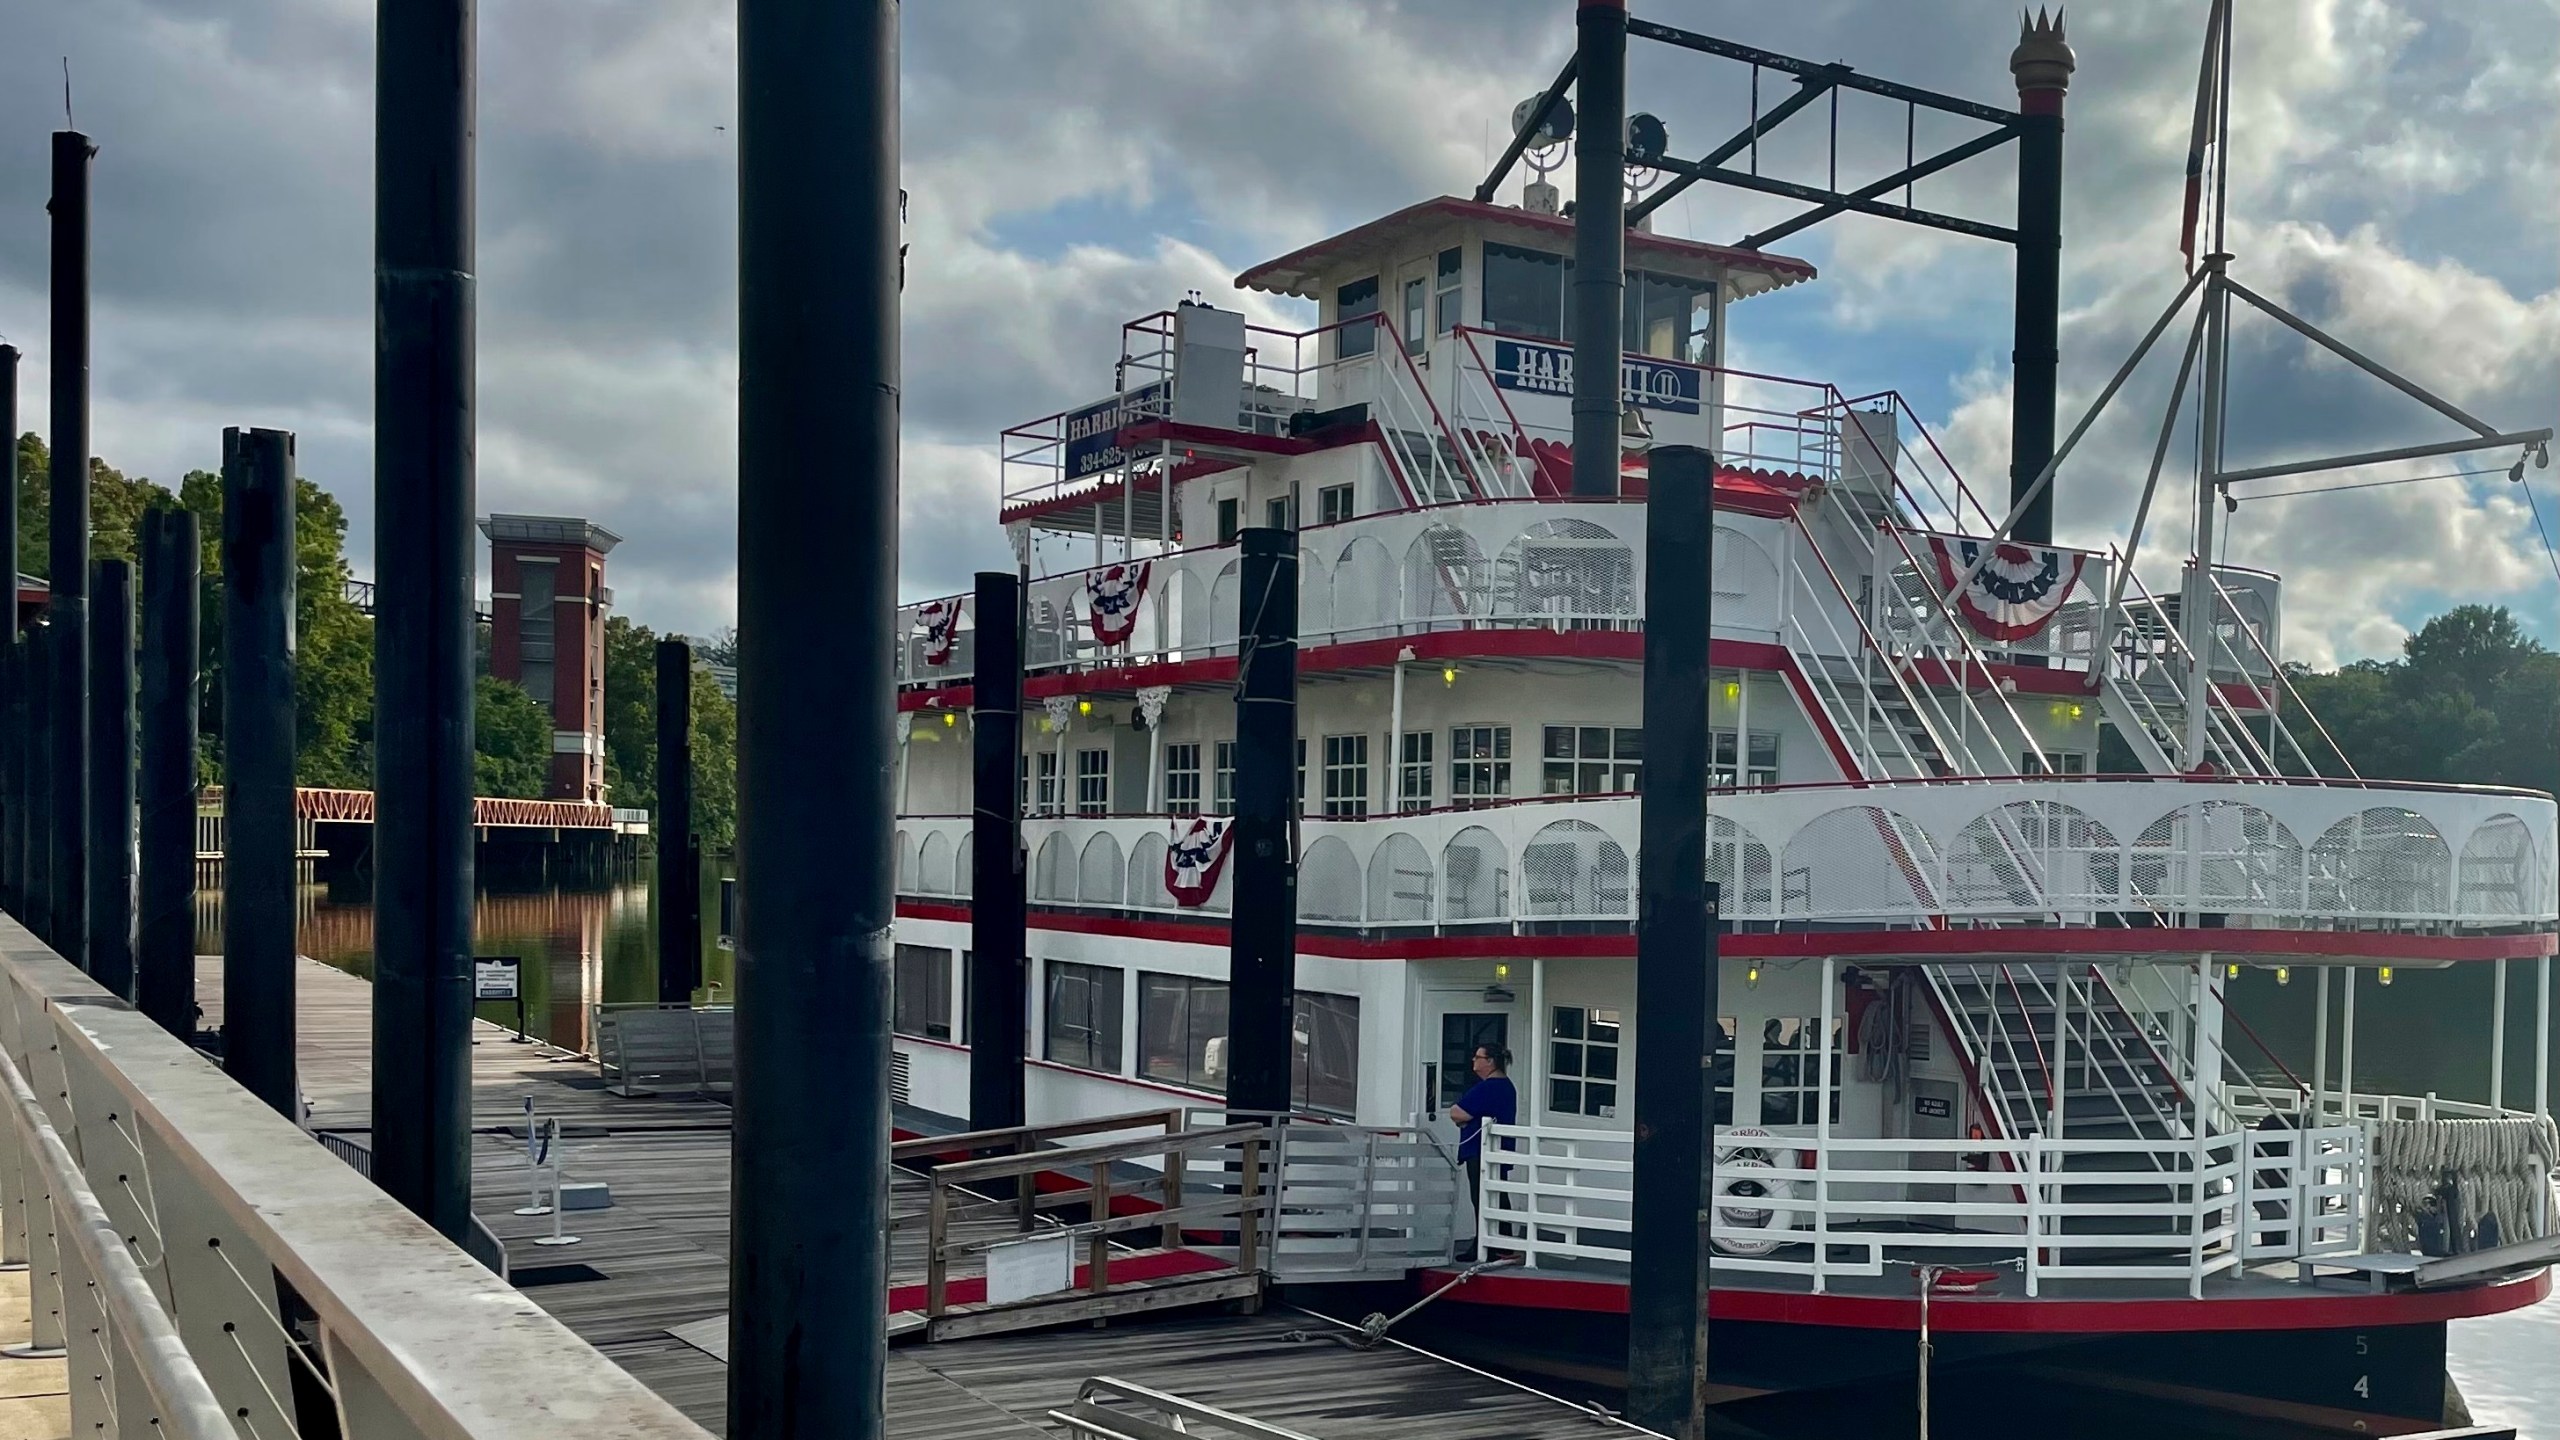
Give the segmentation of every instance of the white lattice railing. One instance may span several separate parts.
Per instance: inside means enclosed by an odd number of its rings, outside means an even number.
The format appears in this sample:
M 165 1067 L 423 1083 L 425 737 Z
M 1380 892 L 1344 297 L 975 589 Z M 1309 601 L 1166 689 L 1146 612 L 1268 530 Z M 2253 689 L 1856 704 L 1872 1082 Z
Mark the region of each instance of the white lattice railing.
M 1722 1137 L 1713 1172 L 1718 1202 L 1710 1228 L 1718 1269 L 1801 1277 L 1818 1293 L 1840 1277 L 1875 1277 L 1918 1258 L 1960 1253 L 1972 1264 L 2018 1267 L 2028 1296 L 2053 1280 L 2173 1283 L 2200 1297 L 2205 1278 L 2247 1263 L 2354 1250 L 2368 1187 L 2369 1161 L 2361 1130 L 2350 1126 L 2311 1131 L 2237 1132 L 2201 1140 L 1877 1139 L 1783 1133 L 1771 1138 Z M 1625 1131 L 1488 1126 L 1478 1240 L 1485 1253 L 1519 1255 L 1528 1268 L 1625 1264 L 1631 1227 L 1632 1143 Z
M 2040 777 L 2025 779 L 1798 786 L 1719 794 L 1710 801 L 1709 877 L 1723 884 L 1723 915 L 1732 920 L 1905 926 L 1969 920 L 2087 924 L 2104 914 L 2281 928 L 2310 925 L 2480 927 L 2545 924 L 2553 919 L 2554 805 L 2547 796 L 2505 790 L 2134 777 Z M 1386 931 L 1631 919 L 1640 803 L 1627 796 L 1563 799 L 1303 823 L 1297 890 L 1302 924 Z M 1026 821 L 1034 905 L 1184 914 L 1162 885 L 1163 856 L 1174 821 L 1164 816 L 1067 816 Z M 900 890 L 921 897 L 969 893 L 968 819 L 917 816 L 900 821 Z
M 1310 646 L 1455 630 L 1627 631 L 1641 626 L 1646 512 L 1642 504 L 1607 500 L 1468 503 L 1365 517 L 1300 531 L 1300 637 Z M 1151 559 L 1147 594 L 1129 640 L 1103 646 L 1091 632 L 1089 578 L 1104 566 L 1033 580 L 1027 590 L 1024 647 L 1026 670 L 1045 673 L 1232 654 L 1237 641 L 1242 591 L 1240 547 L 1228 544 L 1177 551 Z M 1784 521 L 1728 514 L 1717 525 L 1716 633 L 1728 638 L 1775 640 L 1781 623 L 1777 556 L 1792 542 Z M 924 609 L 944 600 L 903 606 L 899 614 L 901 684 L 965 681 L 974 671 L 974 615 L 967 615 L 946 663 L 930 664 Z

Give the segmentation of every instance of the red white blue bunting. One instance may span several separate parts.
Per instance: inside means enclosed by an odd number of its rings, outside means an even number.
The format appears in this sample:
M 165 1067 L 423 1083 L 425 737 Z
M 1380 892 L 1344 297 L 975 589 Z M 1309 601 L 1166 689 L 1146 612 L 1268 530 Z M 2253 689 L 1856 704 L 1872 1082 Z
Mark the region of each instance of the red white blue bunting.
M 1215 892 L 1232 844 L 1232 822 L 1196 816 L 1186 825 L 1177 819 L 1167 853 L 1164 870 L 1164 886 L 1178 905 L 1194 909 L 1206 903 Z
M 1134 631 L 1151 573 L 1151 560 L 1106 567 L 1088 574 L 1087 582 L 1089 621 L 1094 638 L 1103 646 L 1125 643 Z
M 2012 643 L 2034 637 L 2050 624 L 2079 582 L 2088 557 L 2077 552 L 2005 541 L 1998 543 L 1961 593 L 1954 593 L 1958 581 L 1981 553 L 1983 540 L 1932 536 L 1928 540 L 1937 562 L 1941 590 L 1950 594 L 1970 628 L 1990 640 Z
M 929 602 L 920 609 L 920 618 L 924 632 L 923 660 L 928 666 L 940 667 L 949 663 L 955 650 L 963 599 L 957 597 Z

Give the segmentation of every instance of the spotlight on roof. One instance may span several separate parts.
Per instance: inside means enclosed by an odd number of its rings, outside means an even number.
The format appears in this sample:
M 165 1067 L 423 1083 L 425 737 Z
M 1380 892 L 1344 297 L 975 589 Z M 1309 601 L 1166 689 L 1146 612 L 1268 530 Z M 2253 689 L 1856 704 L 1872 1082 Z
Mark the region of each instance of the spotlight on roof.
M 1658 165 L 1668 152 L 1667 128 L 1659 118 L 1649 113 L 1639 112 L 1628 117 L 1625 123 L 1624 146 L 1624 160 L 1629 167 L 1650 167 Z

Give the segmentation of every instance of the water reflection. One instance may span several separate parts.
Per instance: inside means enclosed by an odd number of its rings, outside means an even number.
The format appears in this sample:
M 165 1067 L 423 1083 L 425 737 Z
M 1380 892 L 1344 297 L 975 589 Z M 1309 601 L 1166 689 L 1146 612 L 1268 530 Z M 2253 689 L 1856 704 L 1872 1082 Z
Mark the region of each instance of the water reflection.
M 636 878 L 606 887 L 482 891 L 476 903 L 474 953 L 480 956 L 515 956 L 521 961 L 522 1022 L 529 1033 L 573 1050 L 592 1052 L 594 1007 L 599 1003 L 650 1002 L 657 998 L 653 886 Z M 376 947 L 370 890 L 358 883 L 304 887 L 297 930 L 301 953 L 370 980 Z M 700 999 L 725 1000 L 731 990 L 730 956 L 715 946 L 717 879 L 706 883 L 704 954 L 708 983 Z M 220 953 L 221 904 L 218 890 L 200 894 L 196 939 L 200 953 Z M 520 1022 L 516 1004 L 489 1001 L 475 1006 L 478 1017 L 511 1028 Z

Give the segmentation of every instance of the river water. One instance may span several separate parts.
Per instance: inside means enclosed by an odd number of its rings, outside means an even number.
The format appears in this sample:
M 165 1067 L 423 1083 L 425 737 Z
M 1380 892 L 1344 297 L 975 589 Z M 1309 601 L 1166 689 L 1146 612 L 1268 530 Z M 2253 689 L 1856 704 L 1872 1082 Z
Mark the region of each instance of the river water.
M 479 901 L 477 954 L 520 956 L 526 1028 L 567 1047 L 592 1051 L 592 1005 L 655 1000 L 656 943 L 649 884 L 637 879 L 605 887 L 484 893 Z M 2369 972 L 2360 987 L 2355 1078 L 2358 1090 L 2487 1099 L 2493 978 L 2491 967 L 2475 965 L 2440 971 L 2399 971 L 2388 989 L 2373 986 Z M 2514 1424 L 2526 1437 L 2560 1438 L 2560 1296 L 2531 1309 L 2492 1319 L 2459 1322 L 2452 1328 L 2452 1368 L 2480 1423 Z M 2279 986 L 2271 971 L 2249 969 L 2224 981 L 2231 1005 L 2264 1047 L 2240 1033 L 2230 1039 L 2236 1054 L 2267 1078 L 2311 1074 L 2315 988 L 2306 972 Z M 369 979 L 374 952 L 370 899 L 358 888 L 308 890 L 300 935 L 304 953 Z M 2505 1097 L 2511 1105 L 2529 1102 L 2534 1085 L 2531 966 L 2512 966 Z M 717 878 L 705 877 L 703 956 L 714 998 L 726 997 L 732 984 L 731 956 L 717 947 Z M 200 913 L 200 950 L 216 954 L 219 940 L 218 901 L 209 894 Z M 477 1013 L 494 1024 L 517 1024 L 516 1006 L 484 1003 Z M 2334 1026 L 2342 997 L 2333 984 L 2330 1084 L 2335 1087 L 2340 1063 Z

